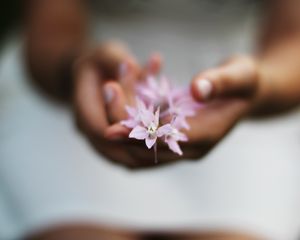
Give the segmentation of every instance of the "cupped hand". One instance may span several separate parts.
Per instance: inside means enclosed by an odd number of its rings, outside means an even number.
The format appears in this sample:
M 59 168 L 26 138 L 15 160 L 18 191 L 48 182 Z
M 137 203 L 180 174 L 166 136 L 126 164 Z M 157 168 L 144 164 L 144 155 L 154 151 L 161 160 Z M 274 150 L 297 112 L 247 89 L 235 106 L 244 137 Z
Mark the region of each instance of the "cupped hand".
M 236 56 L 231 58 L 218 67 L 210 69 L 200 73 L 192 80 L 191 87 L 191 92 L 196 100 L 205 103 L 203 108 L 199 110 L 196 116 L 188 120 L 192 130 L 187 132 L 190 141 L 186 144 L 188 148 L 194 146 L 195 159 L 201 157 L 207 153 L 211 149 L 228 133 L 237 122 L 246 116 L 251 113 L 258 100 L 260 93 L 260 80 L 261 76 L 259 63 L 254 58 L 246 56 Z
M 118 139 L 124 137 L 127 133 L 128 129 L 118 125 L 119 121 L 126 118 L 125 105 L 131 105 L 134 97 L 132 92 L 136 83 L 141 76 L 147 74 L 155 74 L 159 71 L 161 64 L 161 57 L 157 54 L 153 54 L 144 68 L 140 67 L 136 60 L 128 50 L 122 44 L 114 42 L 108 42 L 98 47 L 94 50 L 81 56 L 74 65 L 74 83 L 73 106 L 75 114 L 77 126 L 98 152 L 102 154 L 108 159 L 117 163 L 130 167 L 135 167 L 137 162 L 134 158 L 129 150 L 128 145 L 133 145 L 133 143 Z

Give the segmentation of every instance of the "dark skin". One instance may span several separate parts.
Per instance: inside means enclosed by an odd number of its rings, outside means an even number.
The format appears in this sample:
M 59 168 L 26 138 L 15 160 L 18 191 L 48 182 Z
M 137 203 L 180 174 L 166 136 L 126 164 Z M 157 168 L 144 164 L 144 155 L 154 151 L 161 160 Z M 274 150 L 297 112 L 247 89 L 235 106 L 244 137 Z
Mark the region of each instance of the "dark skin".
M 132 103 L 132 87 L 141 77 L 150 72 L 157 75 L 163 65 L 160 56 L 156 54 L 150 58 L 144 67 L 136 61 L 133 55 L 125 48 L 115 43 L 91 48 L 87 36 L 85 5 L 83 1 L 69 0 L 41 0 L 39 5 L 33 0 L 32 5 L 28 7 L 31 14 L 27 21 L 27 40 L 26 49 L 27 63 L 36 85 L 51 98 L 69 103 L 74 110 L 75 121 L 83 136 L 87 138 L 95 149 L 105 156 L 108 160 L 132 169 L 138 169 L 148 167 L 158 167 L 164 164 L 186 159 L 198 160 L 214 148 L 238 122 L 246 117 L 261 116 L 278 113 L 291 109 L 300 103 L 300 18 L 296 10 L 300 9 L 300 3 L 296 0 L 275 0 L 266 4 L 266 19 L 261 30 L 262 34 L 258 45 L 260 50 L 253 56 L 240 56 L 229 57 L 223 64 L 201 72 L 192 79 L 190 85 L 193 96 L 197 101 L 206 102 L 206 107 L 200 110 L 196 116 L 189 119 L 192 131 L 185 132 L 189 138 L 189 142 L 181 145 L 184 152 L 183 156 L 174 155 L 164 144 L 159 144 L 159 164 L 154 164 L 153 151 L 148 151 L 141 141 L 127 140 L 129 130 L 120 125 L 119 121 L 127 117 L 124 106 Z M 127 84 L 121 83 L 118 77 L 118 66 L 125 62 L 129 64 L 130 72 Z M 210 94 L 204 96 L 198 88 L 198 82 L 207 79 L 211 85 Z M 108 88 L 114 92 L 113 98 L 105 102 L 104 91 Z M 52 16 L 57 6 L 65 6 L 60 8 L 61 15 Z M 196 239 L 204 239 L 200 233 Z M 51 33 L 51 29 L 56 29 L 55 35 Z M 65 79 L 69 79 L 69 84 L 64 84 Z M 241 236 L 235 239 L 249 239 Z M 226 234 L 222 234 L 222 239 L 226 239 Z M 37 239 L 50 239 L 46 236 Z M 102 233 L 96 233 L 99 239 Z M 55 239 L 60 239 L 58 234 Z
M 38 233 L 33 236 L 25 239 L 32 240 L 86 240 L 84 239 L 92 240 L 96 239 L 107 240 L 158 240 L 166 239 L 179 240 L 259 240 L 253 236 L 239 233 L 234 233 L 226 231 L 222 231 L 214 232 L 209 231 L 200 233 L 193 231 L 180 230 L 172 231 L 131 231 L 120 228 L 101 227 L 93 225 L 79 224 L 74 224 L 69 226 L 62 226 L 53 230 L 52 229 L 41 233 Z

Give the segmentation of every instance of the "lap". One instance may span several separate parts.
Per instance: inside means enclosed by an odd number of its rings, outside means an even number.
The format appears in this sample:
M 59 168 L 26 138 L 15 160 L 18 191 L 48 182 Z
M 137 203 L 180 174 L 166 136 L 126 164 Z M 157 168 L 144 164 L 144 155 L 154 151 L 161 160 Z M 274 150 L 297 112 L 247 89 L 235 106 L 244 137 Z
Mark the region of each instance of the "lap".
M 151 240 L 160 239 L 193 240 L 259 240 L 260 238 L 242 233 L 227 232 L 217 231 L 201 232 L 169 231 L 148 232 L 129 230 L 99 226 L 84 225 L 75 225 L 63 226 L 55 228 L 28 236 L 25 240 L 72 240 L 91 239 L 112 240 L 110 239 L 119 240 L 138 240 L 147 239 Z

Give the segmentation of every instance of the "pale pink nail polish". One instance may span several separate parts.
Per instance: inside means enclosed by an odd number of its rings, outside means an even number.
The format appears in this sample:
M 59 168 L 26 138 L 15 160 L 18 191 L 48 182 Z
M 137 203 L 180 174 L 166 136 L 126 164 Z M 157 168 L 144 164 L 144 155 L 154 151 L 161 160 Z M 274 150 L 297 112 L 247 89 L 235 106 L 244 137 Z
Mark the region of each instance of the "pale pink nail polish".
M 203 98 L 204 100 L 205 98 L 205 100 L 210 98 L 211 96 L 213 87 L 211 82 L 209 80 L 205 79 L 201 79 L 197 81 L 197 86 L 198 90 Z
M 105 103 L 110 103 L 113 99 L 115 94 L 113 88 L 110 86 L 104 86 L 103 93 L 104 95 L 104 99 Z
M 128 73 L 128 64 L 125 62 L 124 62 L 120 64 L 119 67 L 119 77 L 121 80 L 125 78 Z

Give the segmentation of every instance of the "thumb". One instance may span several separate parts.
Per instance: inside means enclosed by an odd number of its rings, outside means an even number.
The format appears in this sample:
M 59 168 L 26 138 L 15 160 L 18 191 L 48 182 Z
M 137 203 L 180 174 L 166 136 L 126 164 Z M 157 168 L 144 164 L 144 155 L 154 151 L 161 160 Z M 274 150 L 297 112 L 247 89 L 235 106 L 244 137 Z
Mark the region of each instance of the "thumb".
M 255 60 L 249 57 L 235 57 L 219 67 L 207 70 L 197 75 L 193 80 L 191 86 L 191 90 L 193 95 L 196 100 L 201 101 L 207 101 L 222 97 L 246 97 L 250 96 L 255 92 L 257 85 L 259 76 L 258 71 L 259 73 L 257 64 Z

